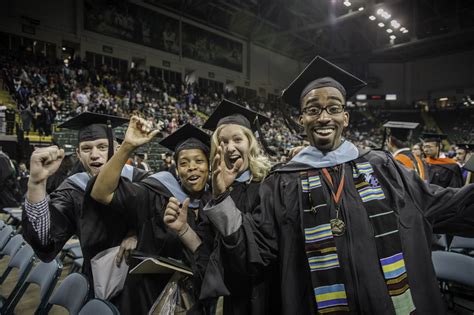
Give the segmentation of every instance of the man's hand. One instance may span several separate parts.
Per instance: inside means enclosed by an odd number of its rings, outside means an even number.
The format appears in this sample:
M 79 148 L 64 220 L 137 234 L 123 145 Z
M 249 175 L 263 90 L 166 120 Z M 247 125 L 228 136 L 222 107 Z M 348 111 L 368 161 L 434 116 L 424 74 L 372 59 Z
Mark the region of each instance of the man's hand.
M 60 149 L 56 146 L 48 146 L 50 147 L 38 148 L 32 153 L 30 161 L 30 176 L 29 180 L 30 184 L 39 184 L 45 182 L 47 179 L 49 177 L 55 173 L 61 164 L 64 157 L 64 150 Z
M 176 232 L 180 235 L 187 229 L 189 228 L 187 221 L 188 211 L 188 207 L 190 202 L 190 198 L 186 198 L 181 207 L 179 202 L 175 197 L 171 197 L 167 205 L 164 215 L 164 222 L 168 227 Z
M 124 143 L 131 145 L 134 149 L 150 141 L 159 133 L 161 128 L 161 123 L 159 128 L 151 131 L 150 124 L 144 119 L 140 118 L 137 116 L 132 116 L 127 130 L 125 136 Z
M 116 264 L 119 268 L 121 264 L 124 259 L 128 266 L 129 263 L 128 260 L 129 260 L 130 252 L 135 249 L 136 249 L 137 245 L 137 239 L 136 235 L 133 235 L 128 237 L 123 240 L 120 246 L 119 251 L 116 257 Z
M 226 163 L 224 155 L 225 149 L 222 142 L 216 151 L 216 153 L 212 165 L 212 179 L 213 197 L 216 198 L 221 194 L 225 192 L 229 186 L 231 186 L 238 174 L 238 172 L 243 162 L 241 158 L 234 163 L 233 167 L 229 168 Z

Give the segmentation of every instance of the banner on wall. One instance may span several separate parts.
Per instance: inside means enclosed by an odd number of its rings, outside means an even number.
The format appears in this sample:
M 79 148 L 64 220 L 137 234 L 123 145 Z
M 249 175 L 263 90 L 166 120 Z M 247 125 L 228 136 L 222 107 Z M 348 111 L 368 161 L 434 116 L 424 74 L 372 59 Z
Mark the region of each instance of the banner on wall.
M 189 58 L 217 66 L 240 72 L 242 72 L 243 67 L 242 62 L 243 47 L 242 43 L 214 33 L 205 30 L 196 26 L 189 24 L 183 22 L 182 27 L 183 45 L 183 57 Z
M 179 22 L 178 20 L 149 9 L 130 3 L 123 1 L 99 0 L 84 0 L 84 28 L 89 31 L 147 46 L 178 55 L 180 50 L 179 43 Z

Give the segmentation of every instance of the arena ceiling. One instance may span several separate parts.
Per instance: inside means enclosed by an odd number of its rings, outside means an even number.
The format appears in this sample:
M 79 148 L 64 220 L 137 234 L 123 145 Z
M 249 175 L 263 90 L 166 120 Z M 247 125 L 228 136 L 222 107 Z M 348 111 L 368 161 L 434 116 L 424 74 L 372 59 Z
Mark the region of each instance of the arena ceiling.
M 307 61 L 317 54 L 339 61 L 359 59 L 363 61 L 406 61 L 428 56 L 440 55 L 474 48 L 474 1 L 466 0 L 389 0 L 385 1 L 355 0 L 144 0 L 149 3 L 232 34 L 242 39 L 302 61 Z M 403 27 L 408 31 L 402 32 Z

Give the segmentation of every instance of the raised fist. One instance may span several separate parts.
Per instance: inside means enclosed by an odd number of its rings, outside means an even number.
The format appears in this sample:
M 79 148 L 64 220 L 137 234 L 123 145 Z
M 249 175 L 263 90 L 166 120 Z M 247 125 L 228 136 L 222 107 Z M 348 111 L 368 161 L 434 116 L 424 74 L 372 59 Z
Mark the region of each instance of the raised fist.
M 154 136 L 155 136 L 159 133 L 161 128 L 161 124 L 159 124 L 159 129 L 151 130 L 150 124 L 144 119 L 137 116 L 132 116 L 127 130 L 125 135 L 124 142 L 136 148 L 152 140 Z
M 49 177 L 55 173 L 61 164 L 64 157 L 64 150 L 60 149 L 56 146 L 48 146 L 50 147 L 39 148 L 35 149 L 31 156 L 30 163 L 30 182 L 37 183 L 43 182 Z
M 171 229 L 180 234 L 187 228 L 187 224 L 188 208 L 190 201 L 187 197 L 181 206 L 179 202 L 175 197 L 171 197 L 167 205 L 164 215 L 164 221 L 167 226 Z

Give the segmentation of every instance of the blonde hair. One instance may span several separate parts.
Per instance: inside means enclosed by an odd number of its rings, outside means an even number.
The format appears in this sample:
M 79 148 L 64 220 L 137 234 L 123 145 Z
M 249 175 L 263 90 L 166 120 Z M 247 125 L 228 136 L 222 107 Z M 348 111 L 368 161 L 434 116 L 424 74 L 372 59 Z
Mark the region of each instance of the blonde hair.
M 269 172 L 271 165 L 270 161 L 264 154 L 256 138 L 251 130 L 245 127 L 238 125 L 235 126 L 241 129 L 247 138 L 249 142 L 249 154 L 248 158 L 249 162 L 249 168 L 253 178 L 253 180 L 259 182 L 263 180 Z M 217 148 L 219 145 L 218 137 L 222 129 L 228 125 L 225 124 L 218 127 L 213 134 L 211 140 L 211 152 L 210 154 L 211 166 L 214 159 L 216 152 Z

